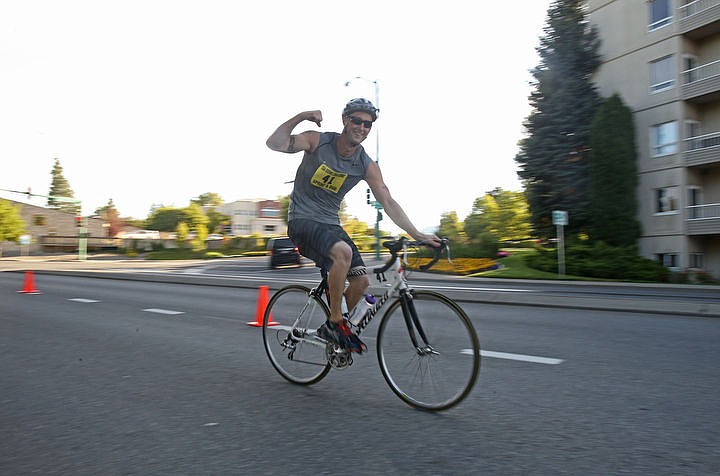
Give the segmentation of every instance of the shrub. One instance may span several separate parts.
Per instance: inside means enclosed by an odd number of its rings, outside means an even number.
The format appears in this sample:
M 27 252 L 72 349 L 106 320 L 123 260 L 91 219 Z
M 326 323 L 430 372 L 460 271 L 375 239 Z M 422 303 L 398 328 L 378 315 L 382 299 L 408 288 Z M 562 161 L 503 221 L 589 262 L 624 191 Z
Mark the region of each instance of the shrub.
M 656 261 L 637 256 L 637 250 L 634 246 L 626 247 L 612 247 L 602 242 L 598 242 L 593 245 L 583 244 L 570 245 L 565 252 L 566 273 L 571 275 L 597 278 L 636 281 L 649 281 L 654 282 L 667 281 L 669 277 L 669 270 Z M 526 258 L 526 263 L 529 267 L 548 272 L 558 272 L 557 253 L 556 249 L 538 249 L 537 253 Z
M 490 233 L 485 233 L 480 236 L 477 244 L 467 244 L 450 242 L 450 252 L 451 258 L 483 258 L 496 257 L 500 247 L 499 241 Z M 430 247 L 423 247 L 417 250 L 418 256 L 427 257 L 433 256 L 434 252 Z
M 717 282 L 710 273 L 703 271 L 697 271 L 694 276 L 697 283 L 704 284 L 713 284 L 717 283 Z

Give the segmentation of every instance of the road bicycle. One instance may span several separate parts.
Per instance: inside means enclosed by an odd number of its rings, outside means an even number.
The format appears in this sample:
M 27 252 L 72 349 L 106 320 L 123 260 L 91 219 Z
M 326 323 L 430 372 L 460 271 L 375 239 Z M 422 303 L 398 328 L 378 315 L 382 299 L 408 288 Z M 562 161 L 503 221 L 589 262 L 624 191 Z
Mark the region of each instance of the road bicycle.
M 473 325 L 463 310 L 451 299 L 437 292 L 413 289 L 409 284 L 402 262 L 407 262 L 408 249 L 429 245 L 403 238 L 386 241 L 382 245 L 390 251 L 390 257 L 384 265 L 372 270 L 380 284 L 382 292 L 370 308 L 362 298 L 358 306 L 367 308 L 351 318 L 356 334 L 360 336 L 380 310 L 388 306 L 380 322 L 376 336 L 376 352 L 382 375 L 393 392 L 407 404 L 420 410 L 433 411 L 445 410 L 461 402 L 471 391 L 476 381 L 480 367 L 480 345 Z M 340 370 L 348 368 L 353 362 L 353 355 L 318 336 L 316 331 L 329 316 L 327 273 L 322 272 L 322 279 L 319 285 L 313 288 L 293 284 L 278 290 L 269 300 L 263 318 L 263 342 L 270 362 L 282 377 L 295 384 L 308 385 L 320 382 L 332 368 Z M 449 250 L 448 242 L 444 238 L 442 247 L 436 249 L 430 262 L 420 268 L 428 269 L 437 262 L 443 249 Z M 385 273 L 391 269 L 391 279 L 387 281 Z

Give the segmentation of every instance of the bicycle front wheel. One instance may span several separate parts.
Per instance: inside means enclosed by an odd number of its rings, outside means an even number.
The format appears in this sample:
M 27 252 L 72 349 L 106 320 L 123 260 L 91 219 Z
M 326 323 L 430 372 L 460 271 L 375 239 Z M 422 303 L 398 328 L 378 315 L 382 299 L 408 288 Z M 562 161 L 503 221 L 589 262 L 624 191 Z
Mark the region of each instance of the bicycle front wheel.
M 480 346 L 473 325 L 462 309 L 452 300 L 440 294 L 429 291 L 411 291 L 408 306 L 403 306 L 402 297 L 392 303 L 381 321 L 377 335 L 377 354 L 383 376 L 394 393 L 406 403 L 421 410 L 434 411 L 445 410 L 461 402 L 470 392 L 476 381 L 480 366 Z
M 314 339 L 316 329 L 323 324 L 329 316 L 329 310 L 324 302 L 316 296 L 311 296 L 308 288 L 298 285 L 291 285 L 278 290 L 268 302 L 263 319 L 263 340 L 265 349 L 272 365 L 284 378 L 293 383 L 307 385 L 320 381 L 331 369 L 326 356 L 325 345 Z

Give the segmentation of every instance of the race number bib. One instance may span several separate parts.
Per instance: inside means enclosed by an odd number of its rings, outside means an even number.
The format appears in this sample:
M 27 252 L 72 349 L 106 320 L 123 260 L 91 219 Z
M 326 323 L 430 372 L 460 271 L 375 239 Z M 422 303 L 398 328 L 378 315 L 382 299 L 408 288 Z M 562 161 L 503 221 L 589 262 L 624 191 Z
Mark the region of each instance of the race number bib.
M 313 175 L 310 183 L 314 186 L 331 191 L 337 194 L 347 177 L 347 173 L 336 172 L 324 164 L 321 164 Z

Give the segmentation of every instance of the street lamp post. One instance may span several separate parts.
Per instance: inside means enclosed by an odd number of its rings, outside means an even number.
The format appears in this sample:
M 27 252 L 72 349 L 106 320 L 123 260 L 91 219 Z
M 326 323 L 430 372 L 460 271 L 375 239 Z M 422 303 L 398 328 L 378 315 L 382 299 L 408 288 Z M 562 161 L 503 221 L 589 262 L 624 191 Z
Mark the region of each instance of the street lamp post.
M 376 210 L 375 236 L 376 240 L 375 251 L 376 260 L 380 258 L 380 232 L 379 223 L 382 219 L 382 205 L 376 200 L 370 200 L 370 191 L 368 188 L 368 204 L 372 205 Z M 375 98 L 374 106 L 379 110 L 379 85 L 378 80 L 372 80 L 359 76 L 358 76 L 345 82 L 346 87 L 350 85 L 355 80 L 363 80 L 374 84 Z M 376 125 L 374 128 L 376 140 L 376 162 L 379 166 L 380 150 L 379 130 Z

